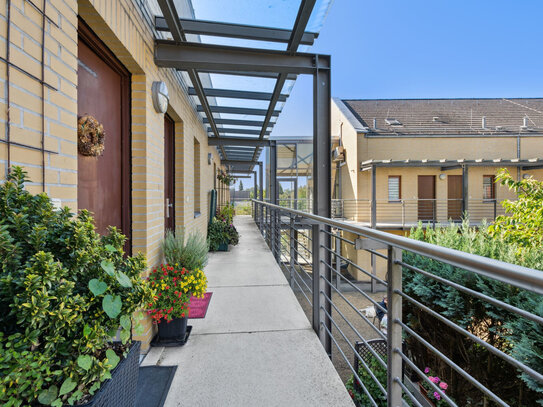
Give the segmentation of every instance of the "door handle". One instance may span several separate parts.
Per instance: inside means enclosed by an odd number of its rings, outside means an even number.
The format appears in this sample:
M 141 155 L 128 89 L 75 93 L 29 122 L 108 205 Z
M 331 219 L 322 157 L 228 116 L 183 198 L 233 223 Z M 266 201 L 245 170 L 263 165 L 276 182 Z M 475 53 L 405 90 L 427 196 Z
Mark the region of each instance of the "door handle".
M 166 217 L 169 218 L 170 216 L 170 208 L 173 208 L 173 203 L 170 203 L 170 202 L 169 198 L 166 198 Z

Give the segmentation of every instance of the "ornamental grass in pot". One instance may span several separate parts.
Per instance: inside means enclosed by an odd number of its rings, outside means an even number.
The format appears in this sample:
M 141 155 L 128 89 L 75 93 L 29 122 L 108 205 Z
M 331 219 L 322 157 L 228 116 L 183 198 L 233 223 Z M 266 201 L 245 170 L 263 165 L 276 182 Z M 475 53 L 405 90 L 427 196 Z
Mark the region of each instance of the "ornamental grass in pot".
M 24 189 L 25 174 L 21 168 L 14 167 L 0 190 L 0 404 L 5 406 L 38 405 L 79 405 L 96 399 L 115 368 L 131 350 L 132 314 L 153 297 L 148 283 L 139 276 L 147 268 L 143 255 L 127 257 L 122 250 L 126 238 L 113 226 L 107 236 L 96 234 L 92 216 L 85 210 L 75 217 L 68 208 L 55 210 L 47 194 L 32 195 Z M 135 399 L 137 376 L 129 391 L 123 393 Z M 112 338 L 119 335 L 121 343 L 113 343 Z M 112 392 L 120 390 L 109 386 Z

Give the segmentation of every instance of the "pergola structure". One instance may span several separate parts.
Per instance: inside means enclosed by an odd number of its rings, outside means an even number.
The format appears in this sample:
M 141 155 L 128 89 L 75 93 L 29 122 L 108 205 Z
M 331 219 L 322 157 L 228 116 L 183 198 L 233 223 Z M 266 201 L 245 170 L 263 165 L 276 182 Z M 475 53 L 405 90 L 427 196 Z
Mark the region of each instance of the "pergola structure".
M 189 94 L 196 95 L 199 102 L 197 110 L 205 114 L 204 124 L 208 126 L 209 142 L 218 147 L 223 163 L 231 166 L 230 172 L 252 171 L 257 163 L 262 147 L 270 145 L 270 169 L 271 189 L 267 196 L 274 205 L 278 202 L 276 143 L 267 140 L 273 126 L 272 119 L 280 114 L 276 103 L 287 98 L 284 92 L 285 83 L 302 74 L 313 75 L 313 214 L 329 218 L 331 214 L 331 134 L 331 59 L 329 55 L 298 52 L 299 44 L 311 44 L 316 35 L 305 31 L 316 4 L 318 0 L 301 0 L 293 26 L 291 30 L 194 20 L 189 21 L 180 19 L 173 0 L 157 0 L 163 16 L 155 19 L 156 29 L 170 31 L 172 39 L 155 39 L 154 59 L 157 66 L 177 69 L 186 72 L 192 85 L 188 90 Z M 243 90 L 209 89 L 202 84 L 199 73 L 215 73 L 227 75 L 273 78 L 275 82 L 272 93 Z M 239 38 L 246 40 L 285 43 L 286 49 L 251 48 L 211 43 L 187 42 L 188 33 L 197 33 L 202 36 Z M 330 254 L 322 248 L 329 246 L 329 236 L 317 225 L 307 225 L 312 229 L 313 257 L 318 260 L 319 270 L 313 271 L 331 280 L 331 271 L 324 266 L 329 263 Z M 331 355 L 331 341 L 324 331 L 325 327 L 331 329 L 330 319 L 326 315 L 331 313 L 330 302 L 320 301 L 326 304 L 323 309 L 314 309 L 313 328 L 319 335 L 327 352 Z M 209 99 L 222 97 L 267 102 L 267 109 L 248 106 L 217 106 L 210 104 Z M 314 303 L 319 303 L 323 294 L 331 297 L 331 287 L 316 277 L 313 281 Z M 241 120 L 214 116 L 222 114 L 261 116 L 258 120 Z M 279 221 L 276 214 L 270 218 L 273 231 Z M 262 179 L 262 165 L 259 172 Z M 324 321 L 322 327 L 319 321 Z
M 232 173 L 243 171 L 252 172 L 263 147 L 271 146 L 271 161 L 274 161 L 274 145 L 268 138 L 274 125 L 273 118 L 279 115 L 280 111 L 276 109 L 277 103 L 286 100 L 287 96 L 283 91 L 286 81 L 295 79 L 299 74 L 313 75 L 314 135 L 314 210 L 317 215 L 330 216 L 330 73 L 331 65 L 330 56 L 310 53 L 297 52 L 300 45 L 311 45 L 318 34 L 305 31 L 317 0 L 301 0 L 292 30 L 180 18 L 176 9 L 174 0 L 157 0 L 163 15 L 154 17 L 157 31 L 169 31 L 173 40 L 159 39 L 155 40 L 155 62 L 158 66 L 172 68 L 187 72 L 192 84 L 188 89 L 189 95 L 197 95 L 199 103 L 197 110 L 204 113 L 209 136 L 209 144 L 218 146 L 223 163 L 229 166 Z M 204 87 L 198 73 L 214 73 L 272 78 L 276 81 L 272 92 L 224 89 Z M 280 43 L 286 44 L 286 50 L 272 50 L 265 48 L 252 48 L 191 42 L 187 41 L 187 34 Z M 266 109 L 249 107 L 210 105 L 209 98 L 226 98 L 269 102 Z M 262 117 L 256 120 L 215 117 L 220 113 L 257 116 Z M 272 202 L 277 202 L 278 192 L 273 181 L 269 197 Z M 274 179 L 275 170 L 272 165 L 271 178 Z

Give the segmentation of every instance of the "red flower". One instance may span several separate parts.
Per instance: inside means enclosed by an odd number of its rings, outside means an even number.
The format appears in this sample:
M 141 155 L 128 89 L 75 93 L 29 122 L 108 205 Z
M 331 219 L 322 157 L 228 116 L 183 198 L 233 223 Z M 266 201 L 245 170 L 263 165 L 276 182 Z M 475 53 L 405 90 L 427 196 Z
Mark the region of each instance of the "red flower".
M 181 317 L 185 317 L 185 313 L 183 313 L 182 312 Z

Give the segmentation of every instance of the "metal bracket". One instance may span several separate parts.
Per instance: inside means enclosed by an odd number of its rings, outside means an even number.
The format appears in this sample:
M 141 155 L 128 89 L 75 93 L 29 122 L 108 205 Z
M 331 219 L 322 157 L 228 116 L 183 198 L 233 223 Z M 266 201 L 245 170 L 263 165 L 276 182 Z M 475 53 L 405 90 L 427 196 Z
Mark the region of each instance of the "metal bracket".
M 358 238 L 356 239 L 355 240 L 355 249 L 358 250 L 383 250 L 388 248 L 388 245 L 371 239 L 365 238 Z

